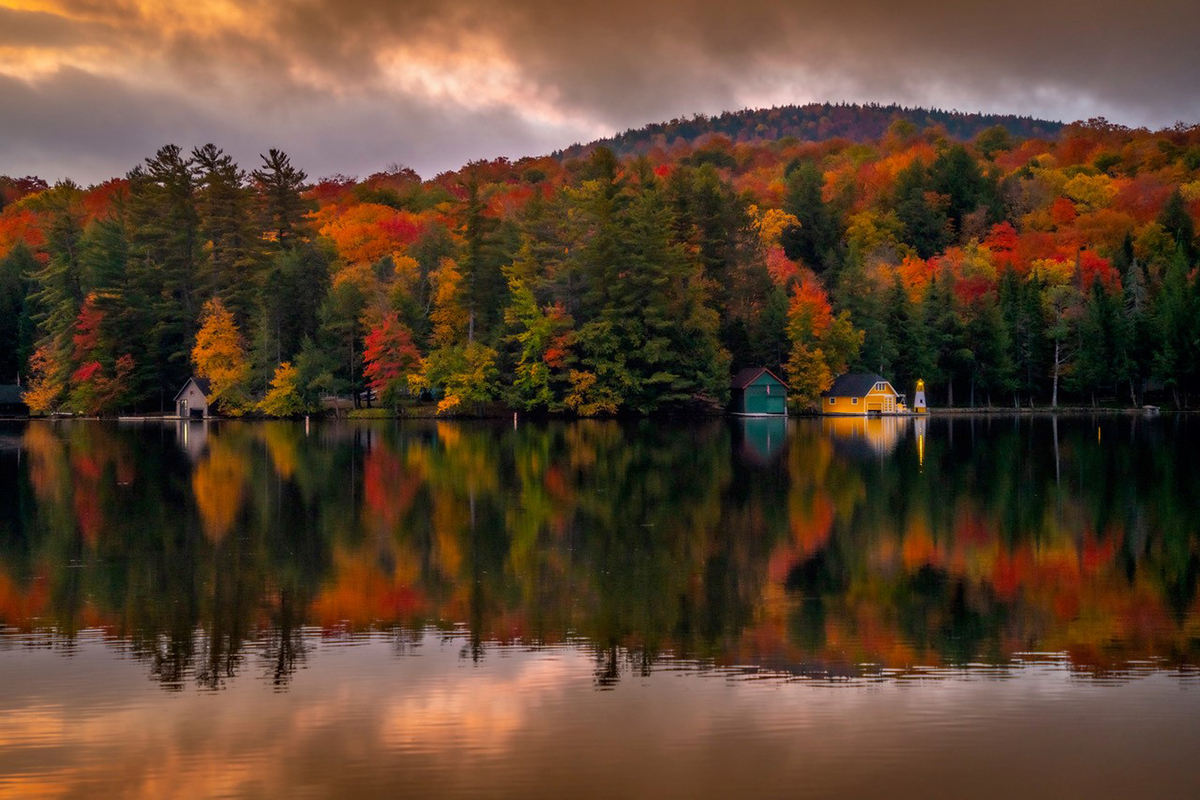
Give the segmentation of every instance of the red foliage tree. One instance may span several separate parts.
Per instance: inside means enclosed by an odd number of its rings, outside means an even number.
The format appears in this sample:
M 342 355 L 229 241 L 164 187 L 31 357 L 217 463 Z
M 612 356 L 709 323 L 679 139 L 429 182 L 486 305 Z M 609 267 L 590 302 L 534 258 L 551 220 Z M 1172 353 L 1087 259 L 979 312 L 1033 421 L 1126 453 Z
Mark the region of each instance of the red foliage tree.
M 364 373 L 371 387 L 380 397 L 383 402 L 398 406 L 408 389 L 408 377 L 420 369 L 421 357 L 409 330 L 394 313 L 387 316 L 366 335 L 364 342 Z

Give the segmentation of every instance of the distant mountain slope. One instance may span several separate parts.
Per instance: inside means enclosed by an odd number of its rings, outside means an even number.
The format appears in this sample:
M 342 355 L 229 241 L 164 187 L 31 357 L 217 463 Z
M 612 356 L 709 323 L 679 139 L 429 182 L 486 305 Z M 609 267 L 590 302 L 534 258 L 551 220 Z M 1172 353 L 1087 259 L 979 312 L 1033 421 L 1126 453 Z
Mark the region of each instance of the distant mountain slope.
M 819 141 L 840 137 L 856 141 L 874 140 L 884 135 L 895 120 L 904 119 L 921 129 L 931 125 L 941 125 L 953 139 L 971 139 L 986 128 L 1001 125 L 1018 138 L 1054 138 L 1063 127 L 1064 123 L 1014 115 L 986 114 L 904 107 L 897 105 L 817 104 L 726 112 L 716 116 L 697 115 L 691 118 L 651 124 L 586 144 L 577 144 L 553 154 L 561 158 L 577 157 L 600 145 L 607 145 L 619 155 L 641 154 L 658 144 L 669 145 L 678 139 L 692 141 L 705 134 L 722 134 L 735 141 L 774 139 L 791 136 L 801 140 Z

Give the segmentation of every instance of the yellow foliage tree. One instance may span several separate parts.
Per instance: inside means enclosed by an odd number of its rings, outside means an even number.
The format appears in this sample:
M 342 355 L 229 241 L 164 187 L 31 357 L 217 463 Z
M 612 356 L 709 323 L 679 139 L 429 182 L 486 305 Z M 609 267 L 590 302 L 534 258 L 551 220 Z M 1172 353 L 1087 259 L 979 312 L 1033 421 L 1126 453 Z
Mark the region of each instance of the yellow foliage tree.
M 195 469 L 192 476 L 193 493 L 206 535 L 212 543 L 218 542 L 226 536 L 236 521 L 244 500 L 247 468 L 243 454 L 230 444 L 218 437 L 210 439 L 210 446 L 205 458 Z
M 271 387 L 267 394 L 255 407 L 258 411 L 269 416 L 286 417 L 303 413 L 306 409 L 299 391 L 299 372 L 290 362 L 283 362 L 277 367 L 271 382 Z
M 57 366 L 51 346 L 43 345 L 36 350 L 30 360 L 30 371 L 33 378 L 21 397 L 34 414 L 46 414 L 55 410 L 65 391 L 65 384 L 60 377 L 61 369 Z
M 1085 210 L 1094 210 L 1106 207 L 1111 203 L 1117 192 L 1117 188 L 1112 179 L 1105 175 L 1089 175 L 1081 173 L 1071 178 L 1064 184 L 1063 189 L 1067 196 L 1077 204 L 1083 206 Z
M 223 413 L 235 416 L 241 415 L 248 406 L 247 385 L 250 374 L 250 366 L 245 350 L 245 346 L 233 316 L 218 297 L 207 301 L 202 312 L 201 324 L 191 356 L 198 375 L 210 382 L 210 393 L 207 399 Z
M 797 217 L 780 209 L 771 208 L 761 209 L 757 206 L 751 205 L 748 210 L 754 221 L 761 243 L 766 250 L 779 245 L 783 234 L 788 228 L 799 227 L 801 223 Z
M 469 315 L 460 298 L 462 276 L 454 260 L 443 257 L 438 268 L 431 276 L 434 287 L 434 307 L 430 315 L 430 319 L 433 325 L 433 342 L 438 347 L 448 347 L 459 343 L 466 333 L 469 322 Z

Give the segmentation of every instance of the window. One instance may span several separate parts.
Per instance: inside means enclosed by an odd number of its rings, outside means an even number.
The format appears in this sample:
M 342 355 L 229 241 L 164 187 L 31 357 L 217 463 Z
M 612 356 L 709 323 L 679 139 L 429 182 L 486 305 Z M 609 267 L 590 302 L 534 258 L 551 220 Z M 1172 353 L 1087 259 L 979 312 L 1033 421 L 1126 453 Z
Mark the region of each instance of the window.
M 851 398 L 852 405 L 853 404 L 857 404 L 858 400 L 858 398 Z
M 836 403 L 836 398 L 832 397 L 828 399 L 831 406 L 832 405 Z

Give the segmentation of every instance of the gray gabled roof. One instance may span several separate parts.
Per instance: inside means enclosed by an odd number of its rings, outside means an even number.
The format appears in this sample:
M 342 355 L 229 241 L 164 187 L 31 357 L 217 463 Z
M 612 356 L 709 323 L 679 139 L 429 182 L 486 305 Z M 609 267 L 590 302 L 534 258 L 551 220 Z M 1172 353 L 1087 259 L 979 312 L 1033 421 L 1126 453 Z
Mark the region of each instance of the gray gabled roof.
M 885 378 L 876 374 L 868 373 L 850 373 L 839 376 L 828 390 L 821 395 L 825 397 L 862 397 L 869 393 L 877 382 L 888 382 Z
M 187 388 L 188 384 L 194 382 L 199 390 L 205 395 L 206 399 L 210 393 L 210 384 L 208 379 L 201 378 L 193 376 L 187 380 L 174 397 L 174 401 L 178 401 L 179 398 Z
M 730 389 L 744 389 L 755 382 L 764 373 L 769 375 L 780 384 L 787 388 L 787 384 L 781 379 L 767 368 L 761 367 L 753 367 L 740 370 L 731 380 Z

